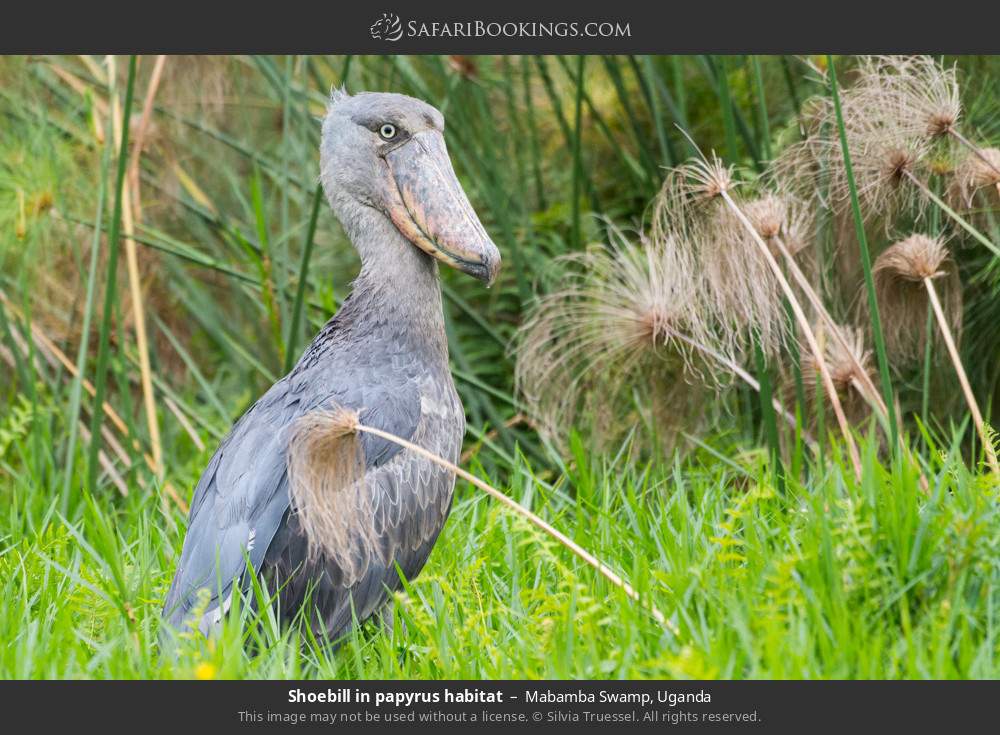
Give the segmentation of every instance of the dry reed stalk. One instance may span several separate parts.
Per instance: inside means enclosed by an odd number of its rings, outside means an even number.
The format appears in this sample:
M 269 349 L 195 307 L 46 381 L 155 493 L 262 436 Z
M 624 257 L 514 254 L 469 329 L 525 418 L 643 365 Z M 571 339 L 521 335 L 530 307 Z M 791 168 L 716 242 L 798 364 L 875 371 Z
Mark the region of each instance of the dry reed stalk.
M 770 194 L 749 202 L 741 202 L 741 207 L 760 237 L 766 241 L 773 254 L 783 259 L 795 283 L 806 297 L 815 312 L 838 343 L 841 353 L 854 367 L 855 377 L 862 385 L 864 394 L 884 420 L 889 420 L 887 407 L 868 370 L 864 367 L 853 346 L 849 345 L 843 331 L 836 323 L 799 264 L 796 255 L 806 247 L 805 231 L 810 220 L 803 211 L 803 205 L 797 203 L 787 195 Z
M 956 319 L 961 312 L 960 285 L 956 271 L 943 240 L 918 234 L 894 244 L 879 256 L 874 267 L 880 300 L 886 304 L 886 310 L 889 342 L 903 355 L 912 357 L 922 352 L 922 337 L 927 304 L 929 303 L 956 374 L 992 471 L 1000 475 L 996 452 L 961 361 L 954 334 L 958 326 Z M 948 309 L 953 316 L 949 319 L 936 283 L 941 283 Z
M 151 74 L 137 130 L 133 140 L 133 146 L 130 158 L 127 177 L 131 187 L 133 198 L 134 218 L 137 223 L 142 223 L 140 165 L 147 134 L 151 120 L 155 99 L 162 78 L 167 56 L 158 54 Z
M 940 330 L 954 367 L 962 390 L 984 449 L 988 463 L 994 475 L 1000 476 L 1000 466 L 992 438 L 986 428 L 980 409 L 973 393 L 963 366 L 953 337 L 933 283 L 930 277 L 924 277 L 923 282 L 926 289 Z
M 103 450 L 98 450 L 98 459 L 100 464 L 111 481 L 123 496 L 127 496 L 129 493 L 127 485 L 108 456 Z M 89 444 L 92 438 L 89 429 L 83 421 L 79 421 L 78 426 L 84 441 Z M 123 463 L 127 466 L 127 462 Z
M 861 461 L 855 441 L 820 346 L 799 300 L 770 249 L 741 208 L 733 198 L 730 191 L 733 183 L 731 170 L 723 165 L 713 152 L 711 161 L 705 158 L 696 159 L 678 170 L 680 180 L 688 180 L 687 188 L 678 188 L 674 196 L 677 202 L 673 209 L 682 213 L 687 201 L 708 200 L 719 198 L 749 235 L 749 239 L 759 255 L 767 265 L 790 307 L 812 355 L 848 450 L 848 454 L 856 477 L 861 479 Z
M 887 426 L 889 417 L 888 410 L 881 393 L 876 386 L 870 372 L 865 366 L 856 345 L 850 344 L 847 336 L 842 328 L 836 323 L 818 295 L 785 246 L 780 237 L 774 242 L 788 265 L 789 269 L 800 288 L 807 297 L 821 321 L 838 344 L 839 354 L 843 355 L 850 364 L 852 375 L 852 381 L 856 382 L 861 393 Z
M 680 630 L 654 605 L 646 603 L 632 586 L 605 563 L 538 516 L 503 493 L 460 467 L 419 445 L 386 431 L 361 423 L 357 412 L 339 407 L 333 410 L 321 412 L 317 416 L 307 420 L 306 428 L 321 435 L 319 439 L 310 439 L 303 436 L 303 440 L 311 444 L 315 441 L 338 444 L 342 446 L 327 447 L 328 456 L 334 456 L 346 461 L 349 466 L 346 471 L 348 482 L 334 481 L 338 486 L 346 486 L 355 481 L 351 477 L 356 471 L 355 463 L 361 452 L 357 439 L 357 433 L 367 433 L 391 442 L 428 460 L 477 487 L 538 528 L 581 559 L 650 613 L 654 619 L 676 637 L 680 637 Z M 328 463 L 323 469 L 330 471 L 345 470 Z
M 825 361 L 838 394 L 843 396 L 841 400 L 845 413 L 853 424 L 864 420 L 873 412 L 881 417 L 879 404 L 876 399 L 877 393 L 872 393 L 868 387 L 871 382 L 871 351 L 865 349 L 863 330 L 834 323 L 830 326 L 821 321 L 814 329 L 819 344 L 824 353 Z M 803 380 L 814 383 L 818 372 L 815 359 L 810 353 L 806 358 L 806 363 L 813 369 L 803 372 Z M 808 393 L 815 395 L 818 391 L 814 388 Z M 829 339 L 830 334 L 836 335 L 836 339 Z M 864 380 L 863 376 L 867 376 L 869 380 Z
M 205 445 L 194 427 L 176 403 L 170 397 L 165 397 L 164 402 L 167 407 L 175 417 L 194 444 L 199 451 L 204 451 Z
M 126 184 L 122 192 L 122 223 L 131 301 L 140 371 L 140 378 L 144 408 L 152 453 L 154 474 L 162 476 L 164 469 L 161 437 L 154 393 L 144 310 L 144 304 L 136 244 L 134 239 L 135 223 L 131 187 Z M 120 146 L 122 127 L 117 91 L 113 86 L 111 106 L 115 124 L 113 130 L 116 148 Z M 157 87 L 151 84 L 147 94 L 144 112 L 152 109 L 152 101 Z M 136 147 L 132 160 L 137 169 L 141 147 Z M 114 57 L 110 57 L 109 74 L 113 80 L 115 75 Z M 153 80 L 158 82 L 158 73 Z
M 96 95 L 92 94 L 93 88 L 88 84 L 75 75 L 65 69 L 55 62 L 49 62 L 48 67 L 54 74 L 78 94 L 85 99 L 89 98 L 92 102 L 95 109 L 100 115 L 105 116 L 108 114 L 108 107 L 107 102 Z
M 856 477 L 861 480 L 861 460 L 842 406 L 823 354 L 804 312 L 795 294 L 774 257 L 763 240 L 732 198 L 728 190 L 722 189 L 720 195 L 732 212 L 748 231 L 766 259 L 781 287 L 806 340 L 808 346 L 816 361 L 816 365 L 847 446 L 849 455 Z
M 78 55 L 78 57 L 87 69 L 90 74 L 102 84 L 107 85 L 107 74 L 104 68 L 89 55 Z M 105 62 L 110 57 L 105 56 Z

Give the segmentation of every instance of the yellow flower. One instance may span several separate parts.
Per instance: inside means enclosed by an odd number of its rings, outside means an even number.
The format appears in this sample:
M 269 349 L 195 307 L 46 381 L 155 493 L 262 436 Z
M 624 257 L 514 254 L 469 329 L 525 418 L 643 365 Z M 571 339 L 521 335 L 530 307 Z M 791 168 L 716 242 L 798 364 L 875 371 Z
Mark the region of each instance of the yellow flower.
M 214 664 L 207 662 L 201 662 L 195 669 L 194 674 L 196 679 L 203 680 L 209 680 L 214 679 L 217 672 L 217 668 Z

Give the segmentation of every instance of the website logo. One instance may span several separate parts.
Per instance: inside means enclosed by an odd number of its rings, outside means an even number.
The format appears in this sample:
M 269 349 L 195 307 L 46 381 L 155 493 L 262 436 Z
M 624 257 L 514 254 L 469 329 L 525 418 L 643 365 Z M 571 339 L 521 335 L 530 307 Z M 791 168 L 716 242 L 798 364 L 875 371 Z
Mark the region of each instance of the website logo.
M 403 34 L 403 30 L 401 21 L 398 15 L 391 13 L 383 13 L 381 18 L 376 22 L 370 26 L 370 34 L 373 39 L 393 42 L 399 40 Z

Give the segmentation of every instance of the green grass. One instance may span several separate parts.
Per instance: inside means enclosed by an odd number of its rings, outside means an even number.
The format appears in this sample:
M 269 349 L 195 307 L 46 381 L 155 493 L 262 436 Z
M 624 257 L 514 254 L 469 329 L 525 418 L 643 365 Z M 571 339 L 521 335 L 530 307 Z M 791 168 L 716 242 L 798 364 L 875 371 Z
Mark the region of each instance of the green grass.
M 444 56 L 169 59 L 140 173 L 144 216 L 137 233 L 166 472 L 157 479 L 143 458 L 149 451 L 124 267 L 109 278 L 109 237 L 119 226 L 118 168 L 100 63 L 68 57 L 0 59 L 0 290 L 9 298 L 0 315 L 0 677 L 918 677 L 999 676 L 1000 517 L 996 487 L 980 474 L 968 424 L 953 408 L 954 386 L 921 366 L 920 423 L 907 403 L 899 419 L 913 453 L 876 462 L 873 439 L 860 439 L 866 467 L 860 484 L 826 442 L 819 458 L 795 448 L 781 473 L 773 462 L 779 443 L 755 396 L 734 390 L 710 409 L 714 424 L 683 455 L 591 450 L 582 438 L 562 456 L 516 418 L 509 343 L 532 294 L 545 290 L 548 260 L 605 238 L 601 215 L 624 226 L 641 224 L 666 166 L 679 164 L 693 152 L 679 125 L 706 149 L 723 150 L 750 172 L 796 137 L 800 100 L 824 91 L 800 61 L 775 57 L 474 58 L 462 69 Z M 444 302 L 452 366 L 468 416 L 471 470 L 531 508 L 623 575 L 678 628 L 677 636 L 563 548 L 460 481 L 454 510 L 425 570 L 395 601 L 402 625 L 389 632 L 369 623 L 332 653 L 292 626 L 237 611 L 214 638 L 185 638 L 174 658 L 159 651 L 159 611 L 180 551 L 186 518 L 171 493 L 185 501 L 227 428 L 285 369 L 341 301 L 357 268 L 356 258 L 316 188 L 318 123 L 327 89 L 346 80 L 351 89 L 394 90 L 423 97 L 443 110 L 456 172 L 503 253 L 506 272 L 489 292 L 461 274 L 443 273 Z M 961 272 L 969 293 L 966 363 L 984 400 L 1000 386 L 995 357 L 1000 313 L 996 258 L 975 248 L 962 251 Z M 996 141 L 995 58 L 962 59 L 970 85 L 969 126 Z M 122 416 L 125 434 L 100 410 L 84 384 L 43 348 L 31 328 L 53 342 Z M 132 108 L 141 110 L 152 62 L 147 57 L 137 68 Z M 109 462 L 93 464 L 92 428 L 106 430 L 99 447 Z M 128 59 L 117 60 L 118 98 L 125 100 Z M 874 253 L 883 245 L 881 233 L 867 232 Z M 995 218 L 984 231 L 996 241 Z
M 14 474 L 10 489 L 16 499 L 2 519 L 0 638 L 0 675 L 7 677 L 496 677 L 806 677 L 996 677 L 999 673 L 997 614 L 1000 610 L 1000 510 L 994 490 L 970 475 L 957 455 L 943 449 L 929 469 L 930 492 L 922 494 L 914 467 L 883 468 L 872 462 L 870 446 L 863 483 L 857 484 L 848 468 L 832 463 L 805 487 L 788 480 L 785 495 L 776 492 L 762 451 L 739 454 L 724 462 L 705 451 L 674 467 L 634 467 L 604 459 L 575 469 L 552 489 L 519 462 L 506 492 L 540 512 L 623 574 L 680 629 L 677 637 L 561 547 L 462 482 L 455 508 L 423 574 L 396 597 L 398 626 L 390 632 L 373 623 L 353 632 L 336 654 L 315 643 L 296 625 L 281 631 L 270 617 L 235 613 L 211 641 L 198 636 L 183 641 L 176 657 L 160 657 L 157 642 L 160 608 L 181 543 L 185 518 L 173 508 L 165 512 L 155 495 L 135 493 L 124 499 L 78 495 L 63 517 L 41 478 L 28 469 Z M 0 435 L 7 458 L 32 452 L 24 421 L 8 421 Z M 191 482 L 208 455 L 193 457 L 187 469 Z M 731 454 L 735 448 L 719 440 L 719 449 Z

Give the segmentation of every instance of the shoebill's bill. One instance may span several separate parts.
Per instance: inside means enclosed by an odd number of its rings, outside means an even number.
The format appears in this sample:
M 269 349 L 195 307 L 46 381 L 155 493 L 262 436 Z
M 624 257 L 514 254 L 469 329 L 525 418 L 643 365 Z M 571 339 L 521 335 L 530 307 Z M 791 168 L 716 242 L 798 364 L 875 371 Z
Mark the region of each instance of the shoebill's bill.
M 246 589 L 254 572 L 277 598 L 276 609 L 286 621 L 303 608 L 317 633 L 334 640 L 350 627 L 353 614 L 363 621 L 381 608 L 404 578 L 413 579 L 422 569 L 449 513 L 455 477 L 423 457 L 367 433 L 358 436 L 357 480 L 337 489 L 322 473 L 340 471 L 334 461 L 323 465 L 323 415 L 340 407 L 358 412 L 360 422 L 405 438 L 457 463 L 465 427 L 464 413 L 450 373 L 438 270 L 441 262 L 490 284 L 499 270 L 500 255 L 471 206 L 453 171 L 443 136 L 444 119 L 438 110 L 419 100 L 398 94 L 362 93 L 353 96 L 337 91 L 332 96 L 322 128 L 321 179 L 328 201 L 359 254 L 362 266 L 351 293 L 301 356 L 293 370 L 273 385 L 236 423 L 213 456 L 196 487 L 180 560 L 163 611 L 170 630 L 196 627 L 207 633 L 229 608 L 235 586 Z M 290 473 L 296 442 L 316 431 L 319 462 L 299 473 Z M 310 498 L 309 523 L 297 499 Z

